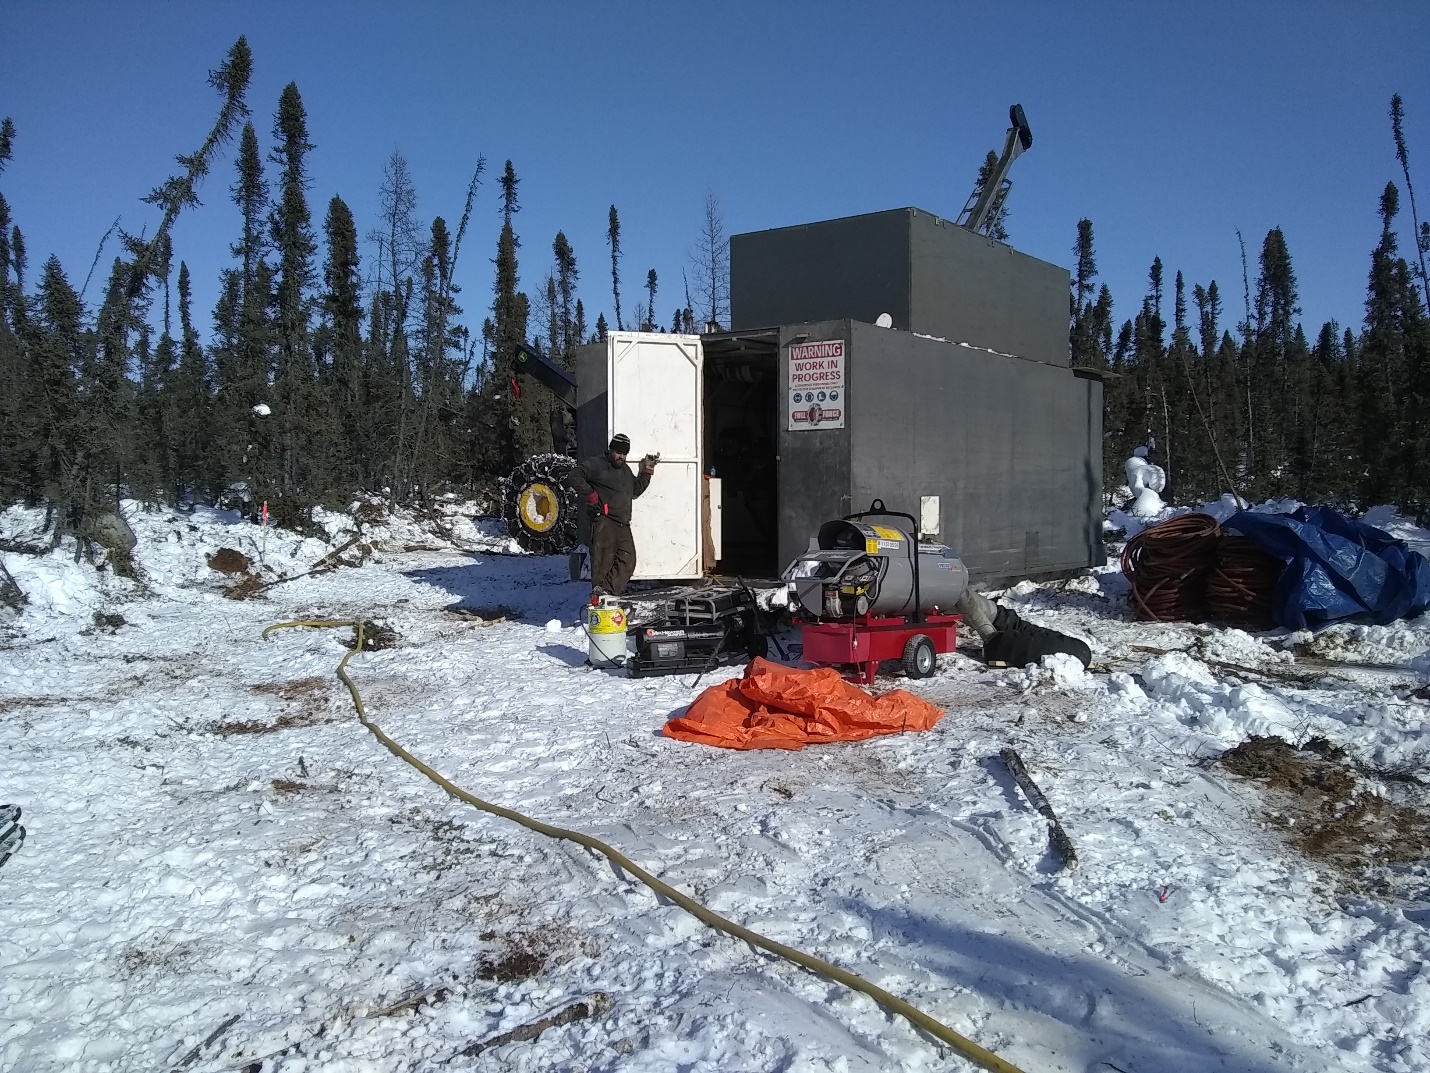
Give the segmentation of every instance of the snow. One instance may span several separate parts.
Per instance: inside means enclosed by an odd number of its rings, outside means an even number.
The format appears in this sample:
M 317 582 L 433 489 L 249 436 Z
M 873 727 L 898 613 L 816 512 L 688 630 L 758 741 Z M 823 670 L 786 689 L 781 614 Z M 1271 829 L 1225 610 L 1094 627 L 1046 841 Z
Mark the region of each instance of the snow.
M 1430 917 L 1424 869 L 1387 870 L 1377 888 L 1348 893 L 1328 865 L 1303 857 L 1268 827 L 1260 790 L 1206 761 L 1251 734 L 1328 739 L 1361 766 L 1430 779 L 1429 707 L 1412 693 L 1430 662 L 1430 621 L 1331 628 L 1314 637 L 1132 621 L 1115 565 L 1065 583 L 1019 584 L 1000 597 L 1027 619 L 1085 637 L 1095 652 L 1091 673 L 1069 657 L 999 673 L 954 653 L 928 681 L 879 680 L 918 691 L 950 712 L 932 731 L 788 753 L 732 753 L 666 740 L 658 729 L 697 695 L 690 676 L 634 680 L 587 670 L 579 614 L 588 586 L 566 581 L 566 559 L 518 556 L 498 525 L 448 501 L 426 520 L 367 504 L 317 517 L 324 537 L 268 531 L 235 513 L 124 510 L 139 538 L 137 582 L 76 560 L 72 544 L 43 555 L 3 553 L 30 604 L 0 625 L 0 799 L 23 804 L 28 841 L 0 873 L 0 1068 L 30 1071 L 169 1069 L 232 1017 L 238 1017 L 187 1069 L 337 1070 L 436 1070 L 468 1046 L 603 993 L 605 1012 L 451 1063 L 473 1070 L 946 1070 L 970 1068 L 867 999 L 710 930 L 593 855 L 463 805 L 386 751 L 358 723 L 334 670 L 350 630 L 287 629 L 261 641 L 265 625 L 306 617 L 375 619 L 397 633 L 396 647 L 361 653 L 348 664 L 373 718 L 408 750 L 478 796 L 598 837 L 733 919 L 866 976 L 1027 1070 L 1430 1071 Z M 1059 873 L 1045 827 L 995 757 L 1008 744 L 1018 749 L 1079 850 L 1080 868 Z M 270 587 L 258 599 L 229 600 L 207 557 L 224 547 L 243 553 Z M 0 536 L 38 544 L 44 516 L 15 509 L 0 515 Z M 299 576 L 355 536 L 338 569 Z M 452 609 L 508 609 L 516 615 L 458 615 Z M 739 672 L 706 674 L 701 689 Z
M 1136 517 L 1143 520 L 1155 518 L 1167 509 L 1159 494 L 1165 489 L 1165 473 L 1162 468 L 1148 462 L 1149 447 L 1139 445 L 1125 463 L 1127 487 L 1133 499 L 1130 511 Z

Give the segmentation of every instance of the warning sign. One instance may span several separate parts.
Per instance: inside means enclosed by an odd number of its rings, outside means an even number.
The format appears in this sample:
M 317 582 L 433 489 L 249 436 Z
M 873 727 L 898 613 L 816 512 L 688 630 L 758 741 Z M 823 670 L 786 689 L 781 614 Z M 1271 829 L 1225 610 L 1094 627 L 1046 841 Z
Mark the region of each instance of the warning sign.
M 797 344 L 789 348 L 788 371 L 788 430 L 835 429 L 844 427 L 847 404 L 845 374 L 845 343 L 842 339 Z

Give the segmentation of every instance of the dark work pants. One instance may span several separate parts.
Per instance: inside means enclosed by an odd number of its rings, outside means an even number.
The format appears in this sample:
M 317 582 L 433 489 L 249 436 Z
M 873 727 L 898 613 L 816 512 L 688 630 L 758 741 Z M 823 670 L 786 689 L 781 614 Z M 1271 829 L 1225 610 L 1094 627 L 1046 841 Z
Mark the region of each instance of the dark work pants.
M 598 515 L 592 521 L 591 552 L 591 577 L 593 587 L 612 595 L 622 594 L 636 568 L 636 551 L 630 526 Z

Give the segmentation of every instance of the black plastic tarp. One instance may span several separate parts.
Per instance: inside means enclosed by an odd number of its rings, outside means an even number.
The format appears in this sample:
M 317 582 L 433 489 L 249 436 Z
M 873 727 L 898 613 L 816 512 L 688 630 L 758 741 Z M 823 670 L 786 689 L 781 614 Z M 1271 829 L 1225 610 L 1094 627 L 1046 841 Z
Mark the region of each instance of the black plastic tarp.
M 1275 588 L 1272 610 L 1275 623 L 1291 629 L 1315 629 L 1340 621 L 1383 624 L 1420 614 L 1430 607 L 1430 560 L 1382 530 L 1348 518 L 1327 507 L 1302 507 L 1290 514 L 1239 512 L 1223 523 L 1223 528 L 1251 538 L 1262 550 L 1288 563 Z

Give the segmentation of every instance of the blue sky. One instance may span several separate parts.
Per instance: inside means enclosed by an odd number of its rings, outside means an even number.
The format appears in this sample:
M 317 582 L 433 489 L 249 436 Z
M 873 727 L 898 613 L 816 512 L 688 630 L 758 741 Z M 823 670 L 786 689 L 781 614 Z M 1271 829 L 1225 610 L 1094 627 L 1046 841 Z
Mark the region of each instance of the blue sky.
M 650 267 L 658 272 L 657 317 L 669 324 L 709 189 L 718 196 L 731 234 L 909 205 L 954 218 L 962 207 L 983 154 L 1002 145 L 1009 103 L 1023 103 L 1036 143 L 1014 166 L 1009 231 L 1015 248 L 1069 267 L 1077 219 L 1092 218 L 1102 279 L 1112 287 L 1118 321 L 1136 312 L 1154 255 L 1192 283 L 1219 281 L 1230 327 L 1241 315 L 1240 228 L 1253 263 L 1268 228 L 1285 230 L 1311 336 L 1324 318 L 1359 327 L 1370 251 L 1378 240 L 1377 199 L 1387 180 L 1401 181 L 1386 114 L 1392 92 L 1405 97 L 1412 178 L 1419 178 L 1422 216 L 1430 214 L 1430 3 L 800 3 L 273 3 L 46 2 L 4 6 L 0 108 L 17 126 L 15 154 L 0 183 L 29 245 L 31 279 L 54 252 L 78 287 L 112 221 L 136 231 L 157 218 L 139 199 L 173 170 L 173 155 L 197 148 L 216 115 L 218 99 L 204 80 L 239 34 L 247 35 L 256 60 L 248 101 L 265 152 L 282 86 L 296 80 L 309 117 L 314 225 L 336 192 L 353 208 L 361 233 L 374 226 L 384 162 L 395 148 L 407 158 L 417 188 L 419 217 L 459 220 L 467 181 L 479 155 L 489 166 L 457 273 L 466 320 L 475 330 L 490 306 L 491 261 L 499 224 L 496 177 L 509 157 L 521 179 L 522 287 L 534 291 L 549 268 L 551 240 L 564 229 L 578 256 L 589 320 L 612 307 L 605 226 L 614 202 L 623 221 L 622 306 L 630 314 Z M 204 205 L 180 218 L 175 249 L 195 274 L 196 318 L 204 335 L 237 226 L 231 149 L 200 192 Z M 97 297 L 112 246 L 87 294 Z M 1404 200 L 1403 248 L 1409 249 L 1409 204 Z

